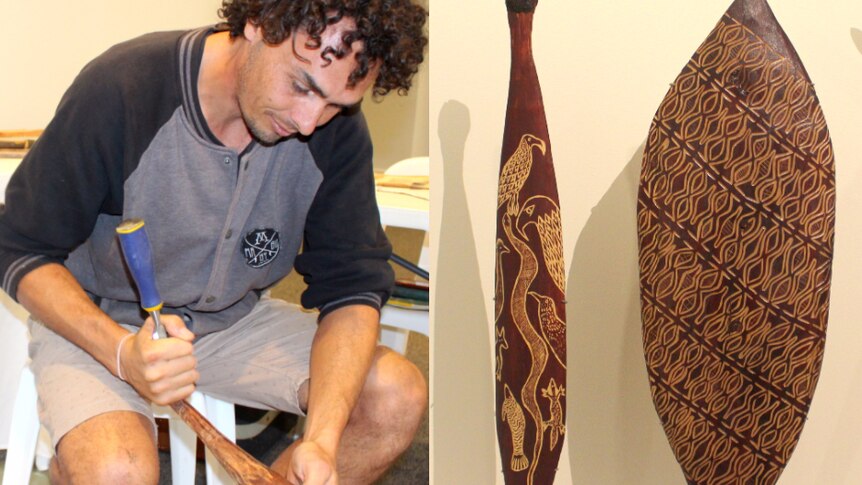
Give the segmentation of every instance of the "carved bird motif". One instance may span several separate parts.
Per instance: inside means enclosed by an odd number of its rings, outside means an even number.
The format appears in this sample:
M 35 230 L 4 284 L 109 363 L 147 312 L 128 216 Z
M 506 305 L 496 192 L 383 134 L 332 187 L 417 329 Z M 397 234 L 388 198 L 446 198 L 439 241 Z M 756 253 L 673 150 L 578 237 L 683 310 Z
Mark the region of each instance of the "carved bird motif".
M 512 470 L 517 472 L 526 469 L 529 465 L 529 460 L 524 454 L 524 434 L 526 423 L 523 411 L 521 407 L 516 400 L 508 385 L 504 383 L 504 398 L 501 415 L 503 422 L 508 422 L 513 442 L 513 454 L 510 465 Z
M 562 367 L 566 368 L 566 324 L 558 316 L 555 303 L 552 298 L 531 291 L 527 293 L 537 300 L 539 307 L 538 314 L 541 332 L 548 343 L 554 355 Z
M 563 423 L 563 412 L 560 398 L 565 396 L 565 388 L 556 384 L 555 379 L 551 377 L 548 387 L 542 390 L 542 396 L 550 400 L 550 419 L 545 422 L 545 428 L 550 428 L 550 448 L 554 449 L 558 439 L 564 435 L 565 431 L 565 426 Z
M 506 339 L 505 327 L 497 327 L 495 332 L 496 334 L 496 341 L 495 343 L 497 347 L 496 366 L 496 379 L 501 382 L 502 379 L 503 353 L 503 349 L 508 349 L 509 345 Z
M 498 208 L 508 202 L 507 212 L 512 215 L 518 214 L 518 195 L 530 173 L 533 159 L 533 147 L 538 148 L 544 156 L 546 149 L 546 144 L 542 139 L 530 134 L 523 134 L 516 149 L 503 166 L 499 180 L 498 203 Z
M 523 236 L 529 240 L 525 230 L 527 226 L 535 225 L 538 232 L 546 269 L 554 282 L 563 294 L 565 293 L 565 266 L 563 254 L 562 231 L 559 206 L 551 199 L 541 194 L 530 198 L 525 202 L 523 211 L 519 215 L 517 225 Z
M 503 255 L 511 252 L 502 239 L 498 238 L 496 242 L 496 264 L 495 273 L 496 277 L 495 286 L 495 322 L 499 320 L 501 314 L 504 308 L 504 302 L 505 298 L 504 289 L 504 279 L 502 259 Z

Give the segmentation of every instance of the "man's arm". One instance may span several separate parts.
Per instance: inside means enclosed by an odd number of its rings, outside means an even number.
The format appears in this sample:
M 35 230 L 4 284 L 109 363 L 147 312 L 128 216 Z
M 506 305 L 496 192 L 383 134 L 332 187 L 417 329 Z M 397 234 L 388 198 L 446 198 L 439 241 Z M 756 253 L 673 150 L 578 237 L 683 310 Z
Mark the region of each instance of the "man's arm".
M 349 305 L 332 311 L 321 320 L 311 348 L 310 383 L 306 426 L 302 444 L 297 447 L 292 456 L 292 472 L 304 483 L 337 483 L 327 480 L 335 476 L 336 457 L 340 439 L 365 383 L 376 350 L 379 327 L 379 313 L 375 308 L 365 305 Z
M 18 285 L 17 299 L 30 312 L 33 317 L 64 338 L 86 351 L 115 375 L 118 375 L 117 362 L 118 345 L 129 332 L 121 327 L 91 301 L 75 278 L 64 266 L 53 263 L 41 266 L 26 274 Z M 194 382 L 198 379 L 191 341 L 194 337 L 179 317 L 165 315 L 163 322 L 172 338 L 156 341 L 151 340 L 153 324 L 150 318 L 136 336 L 124 342 L 121 365 L 123 377 L 145 397 L 158 404 L 166 404 L 185 398 L 194 391 Z
M 340 442 L 351 417 L 375 357 L 379 325 L 379 310 L 388 299 L 395 275 L 388 262 L 392 249 L 381 227 L 376 201 L 370 136 L 362 112 L 350 109 L 313 133 L 308 146 L 324 177 L 306 218 L 303 252 L 295 259 L 295 267 L 308 285 L 302 296 L 303 307 L 320 309 L 319 326 L 311 351 L 309 415 L 303 440 L 291 453 L 283 454 L 284 460 L 277 469 L 286 469 L 288 479 L 309 484 L 338 484 L 335 465 Z

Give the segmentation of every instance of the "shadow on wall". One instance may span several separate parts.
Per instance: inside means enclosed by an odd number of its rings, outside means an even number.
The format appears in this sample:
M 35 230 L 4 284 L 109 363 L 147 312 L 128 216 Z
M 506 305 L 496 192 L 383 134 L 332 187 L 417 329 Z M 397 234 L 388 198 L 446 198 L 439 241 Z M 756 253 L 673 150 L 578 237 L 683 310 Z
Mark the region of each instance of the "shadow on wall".
M 651 399 L 642 346 L 639 294 L 636 207 L 639 174 L 645 142 L 639 148 L 593 210 L 576 243 L 568 283 L 568 382 L 567 403 L 569 452 L 573 483 L 639 484 L 668 484 L 668 477 L 683 478 L 673 457 Z
M 851 37 L 858 50 L 862 53 L 862 30 L 855 28 L 851 28 Z
M 857 483 L 850 474 L 853 461 L 859 454 L 859 450 L 862 445 L 862 440 L 856 440 L 852 446 L 848 446 L 839 439 L 831 443 L 823 454 L 825 458 L 821 465 L 821 470 L 818 476 L 829 477 L 830 483 Z M 851 378 L 845 381 L 851 384 L 852 391 L 847 393 L 840 406 L 835 403 L 832 412 L 838 413 L 841 418 L 835 421 L 838 425 L 833 435 L 838 436 L 846 433 L 847 426 L 858 426 L 859 420 L 858 408 L 852 404 L 862 401 L 862 388 L 858 385 L 862 380 L 862 363 L 857 362 Z M 851 372 L 847 368 L 845 375 L 850 376 Z M 802 440 L 805 434 L 803 429 Z
M 466 484 L 493 483 L 496 447 L 494 393 L 488 318 L 481 286 L 478 260 L 463 178 L 464 149 L 470 126 L 470 112 L 464 104 L 449 100 L 441 109 L 438 122 L 443 164 L 444 189 L 442 203 L 443 215 L 438 242 L 438 268 L 434 278 L 435 309 L 434 340 L 434 400 L 432 412 L 434 416 L 433 436 L 436 483 Z
M 846 465 L 852 462 L 854 456 L 858 455 L 857 451 L 862 445 L 862 441 L 857 441 L 854 447 L 842 446 L 839 440 L 831 445 L 832 450 L 823 455 L 827 457 L 824 461 L 822 475 L 838 478 L 838 472 L 851 469 Z M 840 408 L 841 417 L 838 421 L 840 429 L 836 429 L 835 436 L 840 435 L 847 424 L 858 421 L 858 411 L 849 404 L 861 401 L 862 389 L 858 385 L 853 387 L 852 397 L 845 400 L 845 404 Z M 850 28 L 850 36 L 858 51 L 862 54 L 862 30 L 855 28 Z M 854 378 L 847 381 L 853 383 L 862 382 L 862 364 L 857 364 L 854 374 Z M 845 476 L 847 472 L 843 472 L 842 482 L 850 483 L 851 477 Z

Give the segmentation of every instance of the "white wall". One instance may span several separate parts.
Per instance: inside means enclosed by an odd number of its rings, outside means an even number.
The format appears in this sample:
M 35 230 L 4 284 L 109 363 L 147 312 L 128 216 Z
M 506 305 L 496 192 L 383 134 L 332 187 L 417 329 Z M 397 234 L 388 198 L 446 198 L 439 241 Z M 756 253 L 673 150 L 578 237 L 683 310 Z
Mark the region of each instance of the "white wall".
M 217 22 L 218 0 L 150 0 L 145 2 L 129 0 L 83 0 L 72 2 L 59 0 L 23 1 L 0 0 L 0 18 L 4 18 L 2 35 L 3 41 L 0 57 L 0 130 L 43 128 L 50 120 L 61 97 L 76 75 L 87 62 L 114 44 L 151 31 L 185 29 Z
M 681 484 L 685 482 L 667 443 L 651 401 L 641 346 L 635 204 L 641 154 L 651 119 L 671 83 L 732 1 L 693 2 L 684 0 L 540 1 L 534 21 L 534 52 L 543 91 L 560 192 L 568 276 L 569 361 L 567 450 L 563 453 L 556 483 L 611 484 Z M 438 484 L 502 483 L 494 428 L 492 307 L 496 192 L 509 69 L 509 39 L 504 0 L 433 1 L 431 88 L 432 225 L 437 237 L 433 259 L 435 277 L 432 393 L 432 480 Z M 814 81 L 831 131 L 837 166 L 838 215 L 830 326 L 821 378 L 801 441 L 781 480 L 781 484 L 857 484 L 862 476 L 862 332 L 856 308 L 862 286 L 862 227 L 857 223 L 862 202 L 862 55 L 851 34 L 851 28 L 862 28 L 862 4 L 856 0 L 812 2 L 774 0 L 771 5 Z
M 428 110 L 429 96 L 429 64 L 426 51 L 426 61 L 420 66 L 419 71 L 414 77 L 411 89 L 405 97 L 394 92 L 379 101 L 367 97 L 363 104 L 363 111 L 367 119 L 374 147 L 374 164 L 376 170 L 383 171 L 391 165 L 406 158 L 422 156 L 427 156 L 429 152 Z M 428 0 L 416 0 L 416 3 L 428 8 Z

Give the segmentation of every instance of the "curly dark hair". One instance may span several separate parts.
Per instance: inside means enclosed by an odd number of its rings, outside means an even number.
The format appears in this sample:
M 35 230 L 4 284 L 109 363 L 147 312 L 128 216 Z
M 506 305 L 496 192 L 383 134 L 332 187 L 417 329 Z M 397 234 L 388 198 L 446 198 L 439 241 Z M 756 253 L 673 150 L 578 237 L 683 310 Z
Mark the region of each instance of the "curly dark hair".
M 351 44 L 358 41 L 363 43 L 363 48 L 354 55 L 359 66 L 349 75 L 348 86 L 352 87 L 368 74 L 370 65 L 379 61 L 380 68 L 373 90 L 375 95 L 382 96 L 395 89 L 400 94 L 406 94 L 411 85 L 412 78 L 424 58 L 424 50 L 428 40 L 423 30 L 427 15 L 426 9 L 407 0 L 224 0 L 218 14 L 228 23 L 231 37 L 242 36 L 247 21 L 262 29 L 264 42 L 273 45 L 281 43 L 300 27 L 311 37 L 307 47 L 314 49 L 321 47 L 321 35 L 327 26 L 334 24 L 346 17 L 355 20 L 356 29 L 343 35 L 341 48 L 326 47 L 321 52 L 321 57 L 328 62 L 331 56 L 340 59 L 351 53 Z

